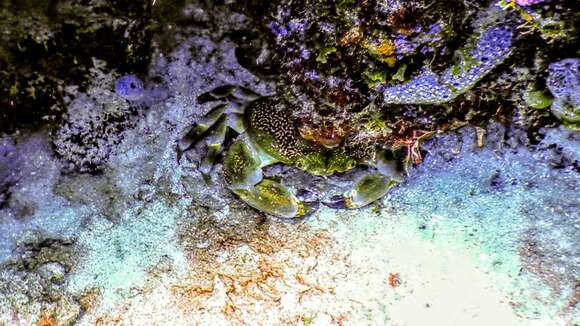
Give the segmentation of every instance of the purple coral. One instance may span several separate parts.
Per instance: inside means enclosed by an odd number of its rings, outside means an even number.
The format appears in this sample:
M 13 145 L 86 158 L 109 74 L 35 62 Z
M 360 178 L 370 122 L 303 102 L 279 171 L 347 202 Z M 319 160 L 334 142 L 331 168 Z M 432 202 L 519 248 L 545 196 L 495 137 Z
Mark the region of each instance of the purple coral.
M 483 66 L 490 66 L 495 65 L 502 61 L 510 53 L 512 42 L 512 31 L 508 28 L 504 26 L 491 28 L 483 33 L 477 43 L 476 48 L 471 51 L 470 54 L 474 59 L 480 61 Z
M 520 6 L 528 6 L 540 3 L 544 1 L 545 0 L 515 0 L 516 4 Z
M 412 53 L 416 50 L 419 45 L 418 43 L 411 40 L 405 35 L 401 34 L 395 34 L 394 38 L 393 39 L 395 46 L 399 59 L 400 59 L 405 55 L 411 54 Z
M 130 74 L 131 75 L 126 75 L 118 79 L 115 86 L 115 89 L 117 93 L 126 99 L 131 100 L 137 100 L 141 98 L 144 93 L 144 87 L 143 83 L 137 76 Z
M 485 30 L 477 41 L 474 49 L 470 51 L 469 56 L 457 66 L 447 69 L 440 77 L 426 69 L 414 79 L 404 84 L 386 87 L 383 90 L 385 104 L 441 104 L 452 100 L 472 87 L 482 78 L 498 65 L 510 54 L 512 42 L 512 31 L 503 25 Z

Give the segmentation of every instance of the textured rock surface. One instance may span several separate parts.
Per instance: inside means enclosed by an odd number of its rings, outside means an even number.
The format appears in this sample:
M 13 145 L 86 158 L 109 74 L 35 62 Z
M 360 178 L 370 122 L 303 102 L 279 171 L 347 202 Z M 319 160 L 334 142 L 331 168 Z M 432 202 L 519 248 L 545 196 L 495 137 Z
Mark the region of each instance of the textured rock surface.
M 567 124 L 576 129 L 580 129 L 580 59 L 576 58 L 568 58 L 551 64 L 549 68 L 549 74 L 547 80 L 547 87 L 555 98 L 551 108 L 552 113 Z
M 87 1 L 66 0 L 62 1 L 0 1 L 0 131 L 12 131 L 21 127 L 37 128 L 60 118 L 66 107 L 62 100 L 66 96 L 65 87 L 75 85 L 84 88 L 90 77 L 89 70 L 92 66 L 93 59 L 104 60 L 109 68 L 124 72 L 143 72 L 149 63 L 151 34 L 150 29 L 150 4 L 146 1 L 103 1 L 97 0 Z

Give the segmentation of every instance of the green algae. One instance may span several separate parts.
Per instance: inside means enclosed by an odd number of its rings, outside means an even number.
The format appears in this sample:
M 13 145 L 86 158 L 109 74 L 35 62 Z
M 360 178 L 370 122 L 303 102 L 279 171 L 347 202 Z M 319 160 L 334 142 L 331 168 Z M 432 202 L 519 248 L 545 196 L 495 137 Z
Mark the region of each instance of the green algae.
M 544 92 L 540 90 L 527 90 L 524 95 L 524 100 L 526 104 L 535 109 L 539 109 L 541 110 L 550 107 L 554 100 Z

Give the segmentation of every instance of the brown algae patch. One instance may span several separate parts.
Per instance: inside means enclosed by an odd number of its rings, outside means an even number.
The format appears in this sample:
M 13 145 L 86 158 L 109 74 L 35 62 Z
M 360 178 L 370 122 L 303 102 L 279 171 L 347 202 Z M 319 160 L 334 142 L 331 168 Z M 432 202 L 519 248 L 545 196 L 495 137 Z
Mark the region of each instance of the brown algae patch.
M 338 273 L 332 277 L 317 275 L 319 264 L 333 264 L 345 267 L 347 256 L 334 253 L 329 257 L 334 242 L 327 232 L 319 230 L 310 230 L 306 224 L 296 227 L 258 219 L 243 225 L 229 225 L 225 223 L 218 225 L 211 221 L 201 222 L 190 225 L 183 230 L 185 246 L 190 248 L 190 274 L 179 283 L 170 286 L 171 294 L 185 312 L 195 310 L 206 313 L 210 311 L 221 320 L 241 324 L 254 321 L 266 323 L 271 322 L 282 322 L 291 323 L 309 317 L 299 312 L 309 303 L 319 301 L 323 295 L 331 295 L 334 291 L 333 279 L 340 277 Z M 201 247 L 197 239 L 204 239 L 205 243 Z M 343 311 L 336 311 L 336 316 L 340 315 Z

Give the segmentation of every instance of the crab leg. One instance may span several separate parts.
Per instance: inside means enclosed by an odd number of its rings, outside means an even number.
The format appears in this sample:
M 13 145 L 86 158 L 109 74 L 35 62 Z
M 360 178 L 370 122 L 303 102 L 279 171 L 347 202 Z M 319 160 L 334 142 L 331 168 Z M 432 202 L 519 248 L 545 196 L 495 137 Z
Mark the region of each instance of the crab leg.
M 227 104 L 219 104 L 211 109 L 201 120 L 194 125 L 178 143 L 178 150 L 182 153 L 190 149 L 194 146 L 204 137 L 211 132 L 212 127 L 215 126 L 220 118 L 224 120 L 224 114 Z
M 227 115 L 223 115 L 214 125 L 209 134 L 205 140 L 206 145 L 207 143 L 207 152 L 205 156 L 201 162 L 199 168 L 203 175 L 208 176 L 214 164 L 217 157 L 223 150 L 223 145 L 228 127 L 227 122 Z
M 208 92 L 202 94 L 198 96 L 197 100 L 201 104 L 213 101 L 222 100 L 226 100 L 232 102 L 242 103 L 246 103 L 256 99 L 261 96 L 261 95 L 247 88 L 238 86 L 227 85 L 225 86 L 218 87 Z
M 205 175 L 209 173 L 217 157 L 223 151 L 223 145 L 228 129 L 229 128 L 240 134 L 244 132 L 245 128 L 242 114 L 238 112 L 240 105 L 233 104 L 230 102 L 216 105 L 195 124 L 177 144 L 178 160 L 180 159 L 183 153 L 194 147 L 203 139 L 207 147 L 207 154 L 202 161 L 200 167 L 201 172 Z M 210 92 L 216 98 L 220 92 L 214 94 L 215 90 L 204 94 L 199 97 L 210 97 Z M 238 88 L 233 87 L 234 90 Z

